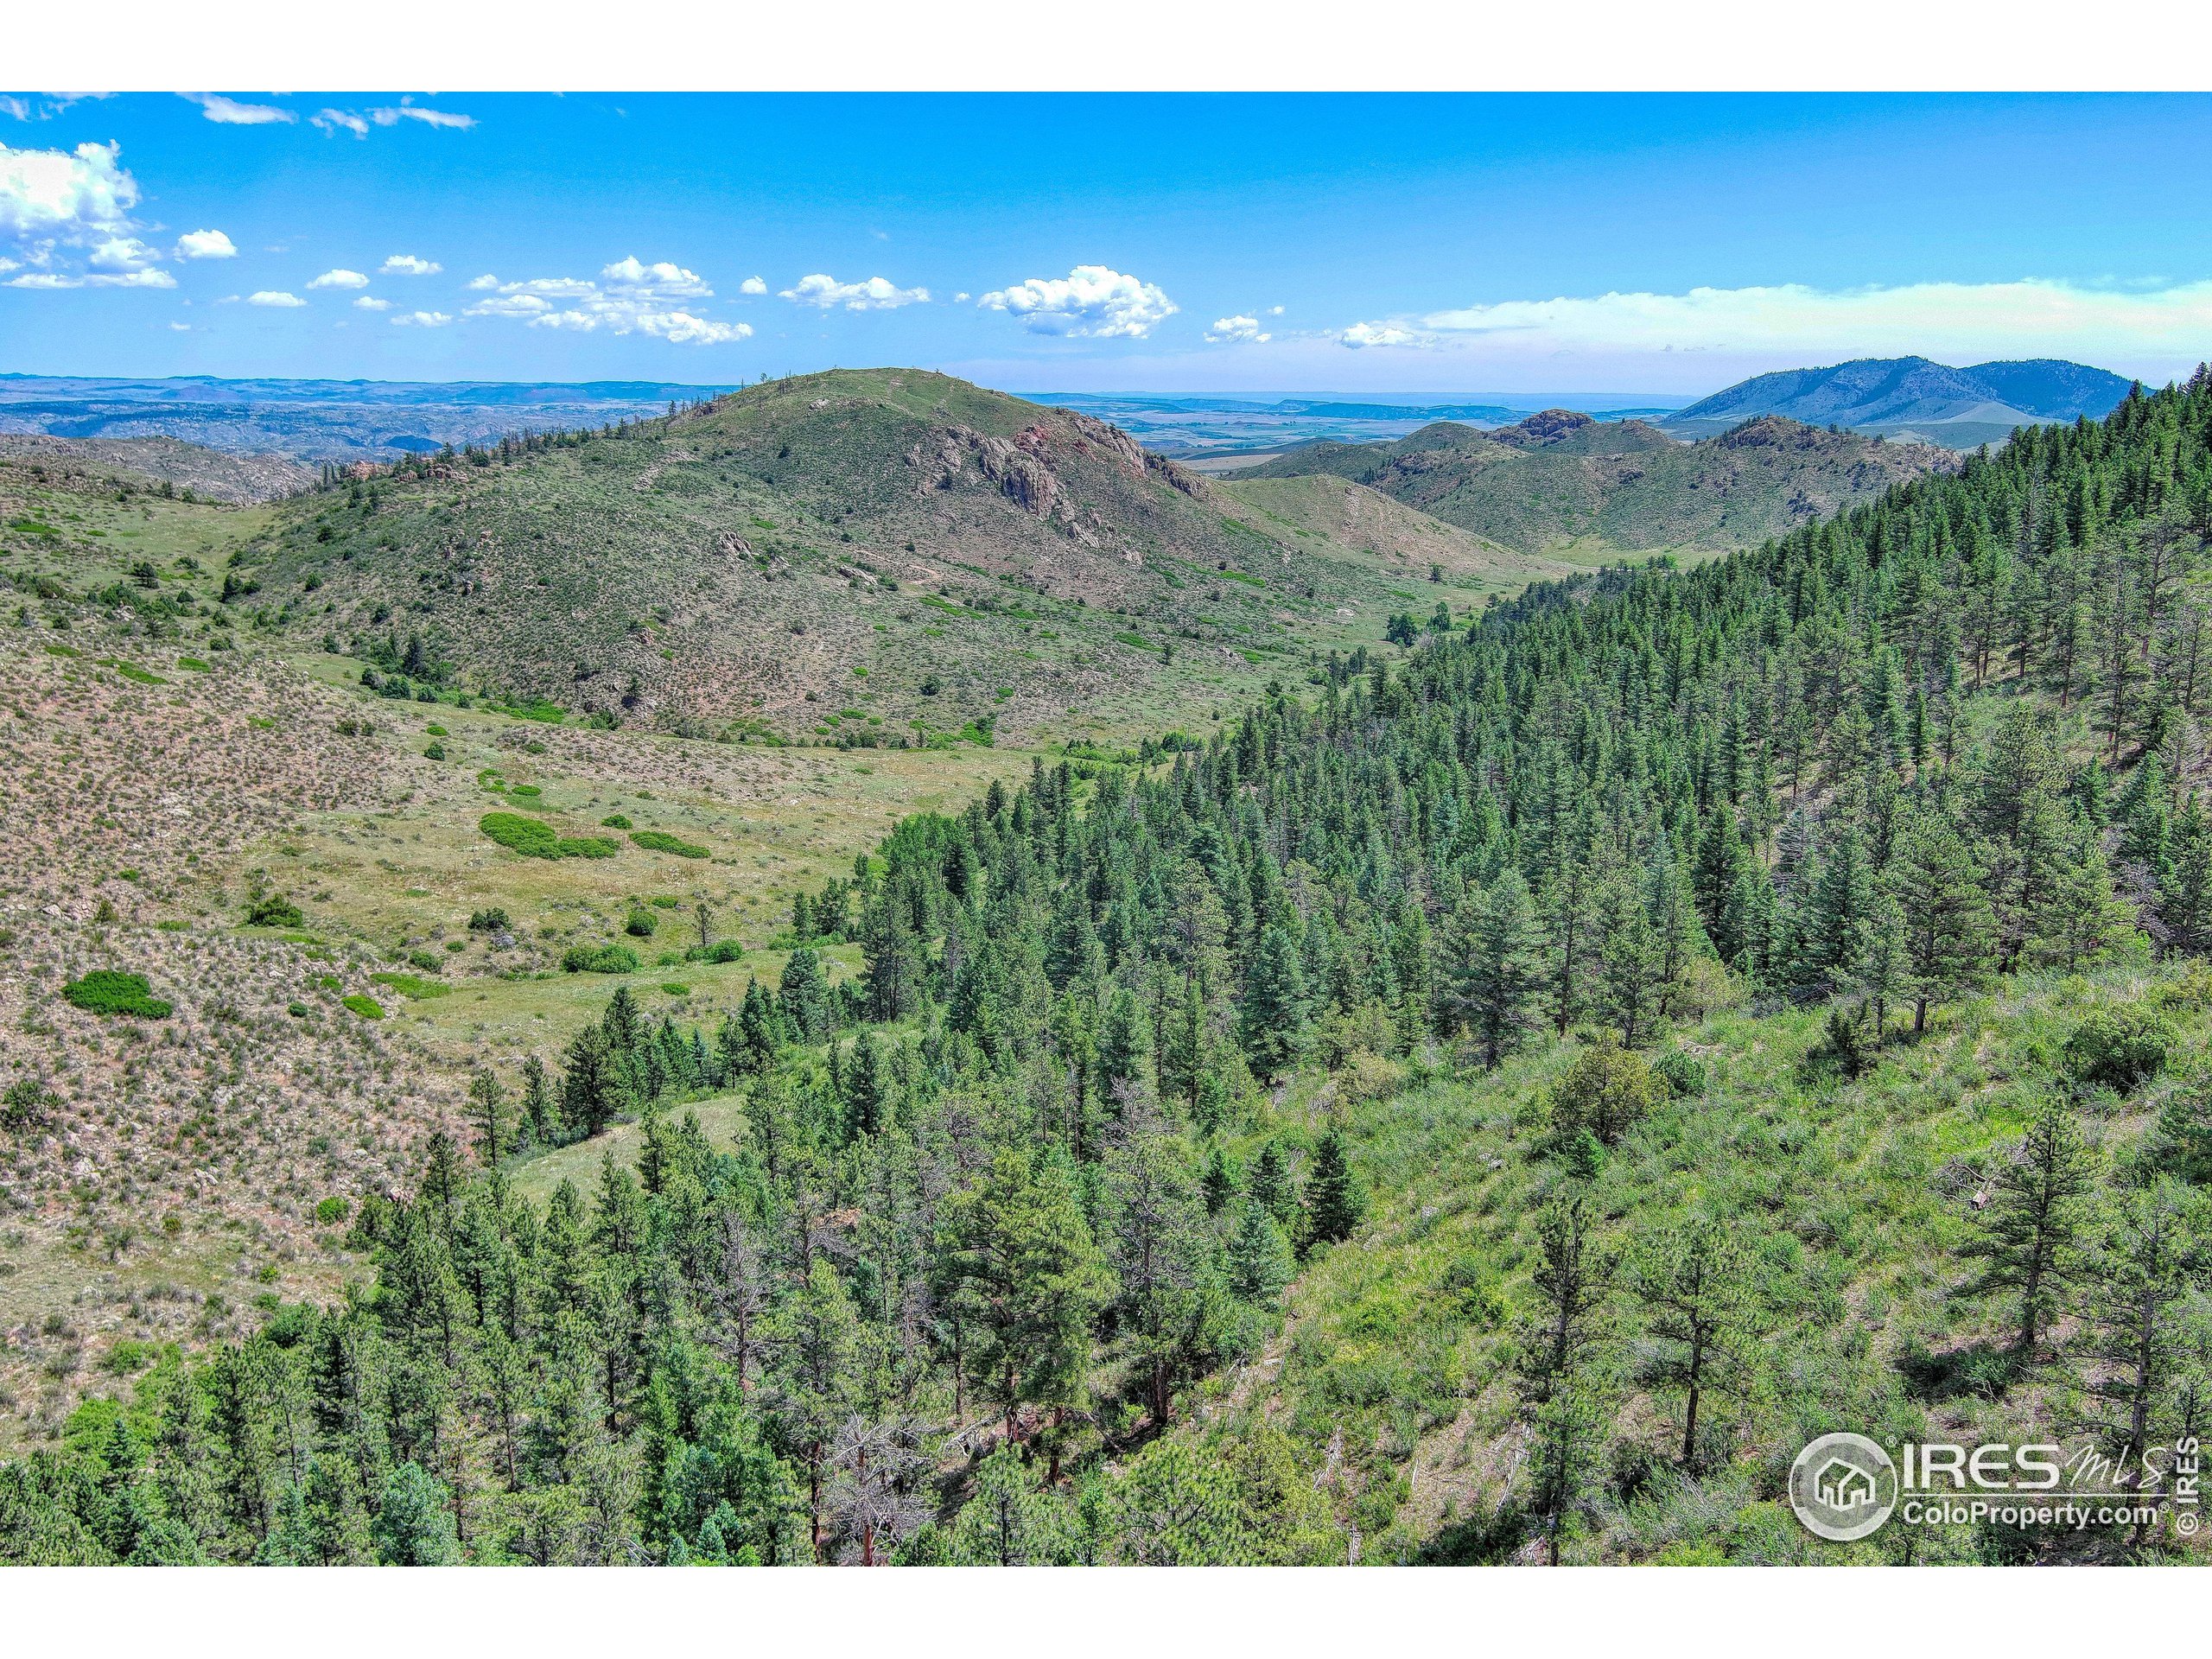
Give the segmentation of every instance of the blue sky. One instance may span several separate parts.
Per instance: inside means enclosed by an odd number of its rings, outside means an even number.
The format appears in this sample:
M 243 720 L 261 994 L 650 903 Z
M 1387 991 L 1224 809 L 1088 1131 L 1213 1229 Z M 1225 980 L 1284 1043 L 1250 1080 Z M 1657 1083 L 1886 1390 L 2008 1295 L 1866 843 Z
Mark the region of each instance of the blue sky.
M 1705 392 L 1760 370 L 1916 351 L 1946 361 L 2062 355 L 2161 380 L 2212 354 L 2212 219 L 2190 211 L 2191 181 L 2212 173 L 2212 99 L 2194 97 L 1328 96 L 268 95 L 0 98 L 0 369 L 45 373 L 734 381 L 836 365 L 922 364 L 1017 391 Z

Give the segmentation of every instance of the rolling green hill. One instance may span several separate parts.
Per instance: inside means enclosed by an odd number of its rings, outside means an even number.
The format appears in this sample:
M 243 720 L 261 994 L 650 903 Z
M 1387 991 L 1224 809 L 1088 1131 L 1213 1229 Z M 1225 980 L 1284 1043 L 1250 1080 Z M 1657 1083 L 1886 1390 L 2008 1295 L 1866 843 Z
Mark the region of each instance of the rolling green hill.
M 1263 519 L 1102 423 L 915 370 L 831 372 L 764 384 L 658 420 L 413 462 L 285 505 L 276 530 L 239 555 L 262 615 L 297 639 L 353 649 L 420 634 L 436 674 L 498 696 L 554 704 L 570 715 L 685 732 L 846 736 L 862 741 L 995 721 L 1009 732 L 1059 728 L 1073 710 L 1095 725 L 1159 728 L 1252 689 L 1310 647 L 1374 642 L 1389 613 L 1430 604 L 1372 556 Z
M 1327 473 L 1367 485 L 1400 502 L 1527 555 L 1580 543 L 1615 553 L 1745 547 L 1876 495 L 1893 483 L 1956 464 L 1949 452 L 1919 444 L 1892 444 L 1777 418 L 1751 421 L 1716 438 L 1685 445 L 1638 420 L 1600 424 L 1567 410 L 1548 410 L 1512 427 L 1488 432 L 1440 422 L 1392 444 L 1318 444 L 1239 474 L 1240 481 Z

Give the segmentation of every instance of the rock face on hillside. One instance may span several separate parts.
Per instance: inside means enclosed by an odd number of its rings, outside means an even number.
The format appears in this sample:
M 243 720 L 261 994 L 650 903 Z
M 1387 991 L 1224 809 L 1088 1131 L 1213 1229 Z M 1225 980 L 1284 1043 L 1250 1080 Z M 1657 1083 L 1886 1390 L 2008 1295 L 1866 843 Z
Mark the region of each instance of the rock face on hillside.
M 1382 570 L 1325 539 L 1246 522 L 1204 481 L 1097 420 L 918 371 L 839 372 L 764 384 L 618 431 L 411 463 L 408 470 L 289 503 L 247 563 L 296 632 L 346 648 L 417 632 L 450 671 L 505 695 L 543 698 L 574 714 L 675 729 L 885 737 L 997 719 L 1016 732 L 1167 683 L 1226 698 L 1243 676 L 1260 682 L 1318 626 L 1329 642 L 1404 603 Z M 1189 718 L 1162 704 L 1155 727 Z

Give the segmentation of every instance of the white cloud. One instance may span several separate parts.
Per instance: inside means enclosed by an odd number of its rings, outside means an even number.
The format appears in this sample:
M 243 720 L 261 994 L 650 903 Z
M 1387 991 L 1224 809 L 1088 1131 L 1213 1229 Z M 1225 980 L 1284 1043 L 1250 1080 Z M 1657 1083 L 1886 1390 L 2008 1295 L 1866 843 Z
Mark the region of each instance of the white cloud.
M 414 312 L 394 316 L 390 321 L 396 326 L 415 326 L 425 327 L 436 327 L 449 324 L 454 319 L 447 314 L 432 310 L 418 310 Z
M 83 274 L 69 271 L 37 270 L 9 279 L 6 286 L 21 289 L 55 290 L 92 287 L 174 289 L 176 284 L 171 274 L 156 267 L 118 272 L 96 272 Z M 0 269 L 16 269 L 11 262 L 0 264 Z
M 1700 354 L 1737 361 L 1831 362 L 1852 357 L 1918 354 L 1953 362 L 2055 355 L 2089 361 L 2195 363 L 2212 330 L 2212 281 L 2157 287 L 2083 286 L 2061 281 L 2025 279 L 1981 284 L 1934 283 L 1836 290 L 1796 283 L 1734 289 L 1697 288 L 1681 294 L 1624 293 L 1471 305 L 1413 319 L 1357 323 L 1338 337 L 1346 346 L 1409 346 L 1534 359 L 1570 354 Z
M 632 255 L 603 268 L 600 276 L 626 292 L 643 296 L 670 298 L 711 297 L 713 290 L 695 273 L 668 261 L 646 265 Z
M 355 299 L 353 303 L 355 308 L 373 312 L 381 312 L 391 308 L 392 302 L 374 296 L 363 296 Z
M 353 112 L 326 107 L 311 118 L 311 124 L 328 133 L 333 133 L 340 129 L 352 131 L 357 138 L 365 138 L 369 130 L 369 121 L 365 118 Z
M 86 143 L 68 152 L 59 149 L 19 149 L 0 145 L 0 234 L 61 237 L 121 231 L 128 226 L 128 211 L 138 202 L 138 188 L 131 175 L 118 165 L 119 145 Z
M 159 253 L 137 238 L 126 235 L 115 235 L 105 238 L 94 245 L 87 256 L 86 263 L 96 270 L 112 272 L 137 272 L 159 262 Z
M 168 326 L 173 332 L 190 332 L 192 325 L 182 321 L 172 321 Z
M 1436 345 L 1437 336 L 1425 332 L 1388 323 L 1363 321 L 1354 323 L 1339 335 L 1339 343 L 1354 349 L 1376 347 L 1423 347 Z
M 880 275 L 856 283 L 839 283 L 826 274 L 815 274 L 804 276 L 794 288 L 779 291 L 782 298 L 825 309 L 842 307 L 849 310 L 895 309 L 912 303 L 928 302 L 930 296 L 926 288 L 899 289 Z
M 257 307 L 286 308 L 304 307 L 307 302 L 289 292 L 283 291 L 259 290 L 248 296 L 247 302 Z
M 311 279 L 307 285 L 311 289 L 353 289 L 368 287 L 370 278 L 365 274 L 343 268 L 334 268 Z
M 711 296 L 712 289 L 697 274 L 670 262 L 647 265 L 631 256 L 601 269 L 607 287 L 589 279 L 552 277 L 504 283 L 489 275 L 472 280 L 467 288 L 487 296 L 467 308 L 465 315 L 519 321 L 533 327 L 577 332 L 638 333 L 677 343 L 716 344 L 747 339 L 753 331 L 746 324 L 720 322 L 666 303 L 675 297 Z
M 396 254 L 386 258 L 380 269 L 380 274 L 388 275 L 425 276 L 441 272 L 443 268 L 439 263 L 423 259 L 410 254 Z
M 435 128 L 468 130 L 476 124 L 475 118 L 468 115 L 441 111 L 413 105 L 410 99 L 403 98 L 400 106 L 376 108 L 368 113 L 378 126 L 392 127 L 403 120 L 413 120 Z
M 278 106 L 241 103 L 219 94 L 188 92 L 178 94 L 201 107 L 204 118 L 219 124 L 249 125 L 295 123 L 298 118 L 296 113 Z
M 29 121 L 32 115 L 31 106 L 26 99 L 14 96 L 0 96 L 0 113 L 4 113 L 19 121 Z
M 965 291 L 958 291 L 953 296 L 953 299 L 956 303 L 965 303 L 971 298 L 970 295 Z
M 1179 309 L 1158 286 L 1102 265 L 1077 266 L 1066 278 L 1032 278 L 1010 288 L 985 293 L 977 302 L 982 308 L 1017 314 L 1032 332 L 1069 337 L 1146 338 L 1153 327 Z
M 188 260 L 230 258 L 236 256 L 238 250 L 226 233 L 219 230 L 198 230 L 184 233 L 178 240 L 175 251 L 176 257 Z
M 741 284 L 739 291 L 741 295 L 753 296 L 765 295 L 768 291 L 767 285 L 763 278 L 758 276 L 747 277 Z
M 1273 336 L 1261 330 L 1257 319 L 1242 315 L 1218 319 L 1204 337 L 1211 343 L 1267 342 Z

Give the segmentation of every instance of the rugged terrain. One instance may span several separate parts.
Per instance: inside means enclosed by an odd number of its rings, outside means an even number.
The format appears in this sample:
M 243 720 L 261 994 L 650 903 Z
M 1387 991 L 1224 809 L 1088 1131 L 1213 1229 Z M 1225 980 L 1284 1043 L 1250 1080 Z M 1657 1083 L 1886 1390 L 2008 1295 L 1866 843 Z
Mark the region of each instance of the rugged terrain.
M 1492 432 L 1440 422 L 1394 443 L 1371 445 L 1315 444 L 1237 474 L 1239 481 L 1327 474 L 1364 484 L 1401 503 L 1526 555 L 1574 549 L 1588 557 L 1666 550 L 1717 550 L 1749 545 L 1866 499 L 1904 480 L 1956 464 L 1948 452 L 1923 444 L 1888 443 L 1778 418 L 1754 420 L 1702 442 L 1683 443 L 1640 420 L 1601 424 L 1571 410 L 1549 410 Z
M 838 372 L 764 384 L 664 418 L 575 438 L 414 463 L 397 473 L 290 503 L 238 556 L 260 608 L 300 643 L 416 633 L 460 682 L 495 697 L 545 700 L 575 715 L 699 734 L 813 735 L 868 743 L 992 728 L 1014 736 L 1158 729 L 1201 718 L 1319 650 L 1374 643 L 1390 613 L 1456 596 L 1429 586 L 1427 563 L 1398 569 L 1259 515 L 1103 423 L 918 371 Z M 1468 594 L 1517 575 L 1517 560 L 1477 579 L 1484 558 L 1471 542 L 1447 562 Z

